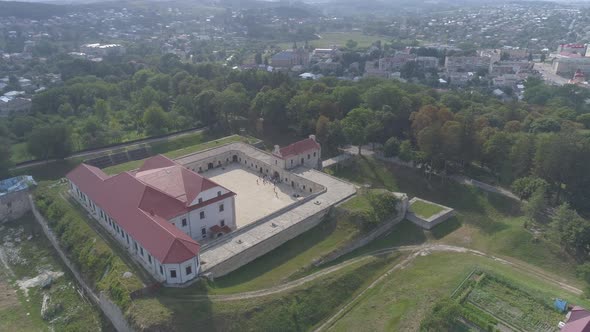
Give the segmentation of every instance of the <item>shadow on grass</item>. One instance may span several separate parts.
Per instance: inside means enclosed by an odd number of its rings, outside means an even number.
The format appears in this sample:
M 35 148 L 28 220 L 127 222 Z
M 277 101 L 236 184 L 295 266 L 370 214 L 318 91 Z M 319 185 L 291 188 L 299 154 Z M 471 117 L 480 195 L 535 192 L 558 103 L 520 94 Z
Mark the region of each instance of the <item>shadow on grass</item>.
M 281 246 L 223 277 L 217 279 L 210 285 L 214 288 L 223 288 L 235 286 L 248 282 L 286 263 L 303 252 L 313 247 L 331 235 L 337 229 L 337 222 L 333 217 L 322 222 L 317 226 L 306 232 L 283 244 Z
M 169 326 L 150 326 L 150 330 L 155 331 L 211 331 L 216 330 L 216 325 L 212 302 L 206 298 L 198 301 L 194 301 L 190 299 L 183 299 L 182 296 L 167 296 L 164 288 L 164 292 L 158 292 L 152 297 L 141 299 L 138 301 L 157 301 L 172 312 L 171 314 Z M 149 304 L 141 306 L 144 311 L 141 315 L 149 320 L 152 315 L 156 316 L 162 314 L 158 312 L 150 312 Z
M 435 239 L 440 239 L 444 237 L 458 229 L 462 226 L 462 222 L 455 216 L 434 227 L 434 228 L 430 230 L 430 232 Z

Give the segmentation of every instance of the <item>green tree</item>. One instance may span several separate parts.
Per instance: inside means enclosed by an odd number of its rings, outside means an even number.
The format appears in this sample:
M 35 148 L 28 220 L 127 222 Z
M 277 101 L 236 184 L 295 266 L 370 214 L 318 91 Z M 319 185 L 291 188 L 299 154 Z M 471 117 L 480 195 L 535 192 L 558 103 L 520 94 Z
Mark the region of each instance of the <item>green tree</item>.
M 358 146 L 358 154 L 361 155 L 361 146 L 367 143 L 368 133 L 367 128 L 372 121 L 374 114 L 371 110 L 364 108 L 356 108 L 347 114 L 347 115 L 342 121 L 342 126 L 344 133 L 350 143 Z
M 532 221 L 541 221 L 545 213 L 548 203 L 547 205 L 546 193 L 545 188 L 539 187 L 531 196 L 527 203 L 525 204 L 524 208 L 524 212 L 527 218 Z
M 511 188 L 514 193 L 520 198 L 525 200 L 530 198 L 533 194 L 539 190 L 546 192 L 548 188 L 548 183 L 544 180 L 540 178 L 532 176 L 520 178 L 513 182 Z
M 395 137 L 391 137 L 386 141 L 384 145 L 383 150 L 385 157 L 394 157 L 398 155 L 400 151 L 400 144 L 399 140 Z
M 50 125 L 34 129 L 27 141 L 27 148 L 30 154 L 39 159 L 60 158 L 64 158 L 70 154 L 72 150 L 71 132 L 67 126 L 62 124 L 55 125 Z
M 563 246 L 568 250 L 573 251 L 580 260 L 586 260 L 590 251 L 590 222 L 579 216 L 574 210 L 570 208 L 568 204 L 562 204 L 557 210 L 552 220 L 553 226 L 557 233 Z
M 160 106 L 154 103 L 149 107 L 146 110 L 143 115 L 143 123 L 145 127 L 146 133 L 149 135 L 157 135 L 162 134 L 167 132 L 169 128 L 169 117 Z
M 358 44 L 356 41 L 352 40 L 348 40 L 346 43 L 346 48 L 351 49 L 357 49 L 355 48 L 359 45 Z
M 12 166 L 11 156 L 12 154 L 10 141 L 6 138 L 0 137 L 0 179 L 4 178 L 9 176 L 10 171 L 10 167 Z

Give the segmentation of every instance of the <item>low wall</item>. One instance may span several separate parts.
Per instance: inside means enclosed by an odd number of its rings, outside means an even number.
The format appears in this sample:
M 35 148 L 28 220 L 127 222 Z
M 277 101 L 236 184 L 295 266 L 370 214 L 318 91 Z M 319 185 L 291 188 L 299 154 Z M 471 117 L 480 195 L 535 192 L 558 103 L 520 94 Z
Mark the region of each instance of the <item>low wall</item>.
M 318 261 L 313 264 L 319 266 L 334 260 L 357 249 L 366 245 L 387 232 L 401 221 L 405 219 L 408 205 L 408 199 L 406 195 L 403 195 L 402 200 L 398 205 L 398 215 L 392 219 L 377 227 L 361 238 L 346 246 L 330 253 Z
M 299 222 L 292 225 L 292 226 L 277 233 L 271 237 L 237 254 L 207 270 L 207 273 L 214 277 L 219 277 L 227 274 L 263 255 L 273 250 L 286 242 L 311 229 L 320 223 L 331 207 L 328 207 L 315 214 Z
M 429 204 L 431 204 L 439 206 L 444 209 L 440 212 L 426 219 L 419 216 L 408 210 L 406 218 L 420 227 L 429 230 L 433 228 L 439 224 L 456 215 L 454 209 L 435 203 L 414 197 L 410 202 L 410 207 L 413 202 L 418 201 L 423 201 Z
M 29 203 L 34 216 L 36 220 L 40 225 L 44 233 L 64 263 L 93 302 L 98 305 L 104 314 L 119 332 L 132 332 L 133 330 L 129 325 L 119 307 L 109 300 L 107 296 L 102 292 L 97 295 L 81 276 L 79 272 L 60 247 L 59 242 L 53 232 L 49 227 L 45 219 L 38 211 L 35 206 L 31 196 L 28 196 Z

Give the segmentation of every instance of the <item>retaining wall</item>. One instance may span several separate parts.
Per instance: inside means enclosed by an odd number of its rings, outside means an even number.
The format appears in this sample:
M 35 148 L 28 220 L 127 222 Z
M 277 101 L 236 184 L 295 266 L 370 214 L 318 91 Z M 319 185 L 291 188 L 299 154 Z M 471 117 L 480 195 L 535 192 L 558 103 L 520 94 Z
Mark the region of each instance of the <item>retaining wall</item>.
M 74 264 L 69 259 L 60 247 L 59 242 L 57 238 L 49 227 L 45 219 L 35 207 L 32 197 L 29 194 L 28 200 L 35 219 L 40 224 L 43 231 L 62 260 L 90 298 L 101 310 L 119 332 L 130 332 L 134 331 L 129 325 L 124 315 L 116 304 L 110 301 L 106 295 L 102 292 L 97 295 L 81 276 Z
M 255 259 L 273 250 L 286 242 L 311 229 L 321 222 L 330 209 L 330 207 L 328 207 L 315 214 L 299 222 L 294 224 L 290 227 L 279 232 L 267 239 L 249 248 L 244 250 L 207 270 L 207 273 L 215 277 L 223 276 L 254 260 Z
M 317 266 L 327 263 L 366 245 L 387 232 L 405 218 L 408 205 L 408 199 L 406 195 L 402 194 L 404 196 L 395 195 L 402 200 L 398 204 L 398 215 L 392 219 L 372 230 L 367 234 L 361 238 L 346 246 L 330 253 L 314 264 Z

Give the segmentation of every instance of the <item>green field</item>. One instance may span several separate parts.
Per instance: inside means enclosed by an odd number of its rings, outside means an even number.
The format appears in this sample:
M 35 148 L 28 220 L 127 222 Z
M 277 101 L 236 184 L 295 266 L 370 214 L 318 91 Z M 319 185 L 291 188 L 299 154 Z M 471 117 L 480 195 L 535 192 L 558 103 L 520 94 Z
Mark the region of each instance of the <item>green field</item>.
M 437 205 L 426 203 L 428 202 L 420 201 L 416 201 L 410 206 L 410 210 L 415 214 L 422 217 L 427 219 L 440 212 L 443 211 L 443 208 Z
M 578 280 L 575 270 L 576 261 L 557 244 L 542 236 L 535 236 L 523 227 L 525 219 L 519 202 L 499 195 L 485 192 L 472 187 L 460 185 L 450 180 L 444 180 L 434 176 L 429 180 L 416 170 L 390 164 L 366 157 L 362 157 L 355 160 L 350 166 L 327 170 L 332 174 L 359 184 L 368 184 L 375 188 L 385 188 L 392 191 L 407 193 L 409 197 L 419 197 L 455 209 L 457 215 L 428 232 L 407 224 L 405 232 L 411 231 L 407 237 L 394 231 L 384 237 L 377 239 L 364 248 L 359 249 L 359 252 L 391 246 L 394 241 L 428 241 L 450 244 L 477 249 L 509 259 L 515 259 L 548 271 L 582 288 L 584 284 Z
M 368 35 L 361 32 L 325 32 L 319 34 L 320 39 L 309 41 L 309 45 L 315 48 L 328 48 L 333 46 L 344 47 L 348 40 L 353 40 L 358 43 L 357 47 L 364 48 L 371 46 L 371 44 L 378 40 L 385 41 L 389 40 L 391 38 L 384 36 Z M 293 42 L 286 42 L 277 44 L 282 49 L 289 49 L 293 47 Z M 303 43 L 305 41 L 299 41 L 299 43 Z
M 516 270 L 511 267 L 493 260 L 469 254 L 455 253 L 431 253 L 430 255 L 417 257 L 409 266 L 393 273 L 383 282 L 362 296 L 349 311 L 334 324 L 332 331 L 417 331 L 422 319 L 429 314 L 433 306 L 439 299 L 450 296 L 453 290 L 457 288 L 469 273 L 478 268 L 494 271 L 495 274 L 518 285 L 526 285 L 528 292 L 539 294 L 544 299 L 550 300 L 554 297 L 564 298 L 573 303 L 588 307 L 590 302 L 586 299 L 563 290 L 558 286 L 530 274 Z
M 558 322 L 564 318 L 553 306 L 553 298 L 557 294 L 550 294 L 529 290 L 526 286 L 518 284 L 487 271 L 485 272 L 477 271 L 471 278 L 470 282 L 465 283 L 465 287 L 458 290 L 457 294 L 461 294 L 463 305 L 475 314 L 475 317 L 483 317 L 490 316 L 497 320 L 497 324 L 527 331 L 549 332 L 554 331 Z M 472 320 L 475 325 L 485 329 L 488 326 L 483 326 Z

